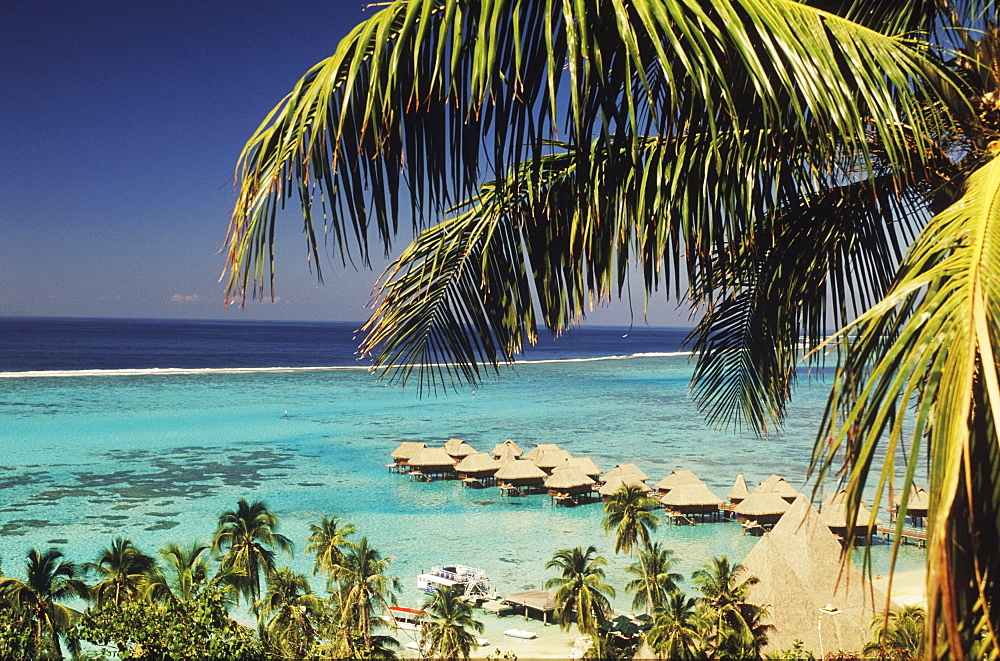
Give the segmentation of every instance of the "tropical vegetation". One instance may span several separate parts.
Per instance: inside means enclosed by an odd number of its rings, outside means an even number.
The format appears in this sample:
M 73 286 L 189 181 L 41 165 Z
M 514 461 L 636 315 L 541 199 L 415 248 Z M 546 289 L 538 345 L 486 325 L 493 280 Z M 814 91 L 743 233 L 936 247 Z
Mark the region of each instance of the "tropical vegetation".
M 276 532 L 277 520 L 263 502 L 250 503 L 242 496 L 238 502 L 236 510 L 227 510 L 220 515 L 212 546 L 214 552 L 223 552 L 221 567 L 234 574 L 234 581 L 239 595 L 254 603 L 260 598 L 262 580 L 266 579 L 276 568 L 274 547 L 292 553 L 292 542 L 286 537 Z
M 431 619 L 424 622 L 421 639 L 421 646 L 427 659 L 469 659 L 472 649 L 478 644 L 474 632 L 481 633 L 484 628 L 483 623 L 474 618 L 471 605 L 462 599 L 460 592 L 450 589 L 439 589 L 432 594 L 423 607 Z
M 228 300 L 274 296 L 274 229 L 280 207 L 298 197 L 310 259 L 322 279 L 322 244 L 346 262 L 368 264 L 374 251 L 391 251 L 399 233 L 416 235 L 382 278 L 362 348 L 391 379 L 416 381 L 419 388 L 449 387 L 457 380 L 478 381 L 536 340 L 541 325 L 556 335 L 583 318 L 592 304 L 631 294 L 634 275 L 647 303 L 661 290 L 700 317 L 691 339 L 697 355 L 693 380 L 694 400 L 711 424 L 766 432 L 781 424 L 801 360 L 824 362 L 826 352 L 814 352 L 832 329 L 838 369 L 814 455 L 816 470 L 844 475 L 855 510 L 873 469 L 880 493 L 896 480 L 905 494 L 921 457 L 929 458 L 931 505 L 928 551 L 928 653 L 966 659 L 974 649 L 1000 655 L 994 577 L 1000 573 L 1000 446 L 996 431 L 1000 392 L 995 346 L 1000 338 L 1000 232 L 996 232 L 1000 194 L 1000 47 L 996 2 L 989 0 L 630 0 L 528 1 L 396 0 L 360 25 L 295 85 L 247 142 L 237 166 L 239 192 L 228 234 Z
M 546 580 L 545 589 L 555 588 L 555 614 L 561 628 L 568 631 L 572 622 L 576 622 L 580 633 L 592 634 L 605 622 L 612 610 L 609 599 L 615 596 L 615 589 L 604 581 L 607 562 L 603 556 L 598 555 L 595 546 L 589 546 L 586 550 L 576 547 L 558 550 L 546 565 L 546 569 L 559 569 L 560 575 Z

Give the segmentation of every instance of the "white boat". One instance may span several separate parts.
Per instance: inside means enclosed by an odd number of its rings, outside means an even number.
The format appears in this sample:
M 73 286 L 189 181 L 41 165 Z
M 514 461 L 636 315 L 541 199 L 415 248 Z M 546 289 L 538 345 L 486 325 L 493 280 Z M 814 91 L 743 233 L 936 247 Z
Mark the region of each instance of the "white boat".
M 417 589 L 431 593 L 443 588 L 452 588 L 458 590 L 462 596 L 479 599 L 496 599 L 497 595 L 496 590 L 490 586 L 486 573 L 482 570 L 459 564 L 433 567 L 430 572 L 422 573 L 417 576 Z
M 420 631 L 422 624 L 422 618 L 426 613 L 422 610 L 393 606 L 388 607 L 389 614 L 380 617 L 389 624 L 399 629 L 414 631 Z
M 532 639 L 537 637 L 536 633 L 531 631 L 520 629 L 509 629 L 504 631 L 504 635 L 512 637 L 526 639 Z

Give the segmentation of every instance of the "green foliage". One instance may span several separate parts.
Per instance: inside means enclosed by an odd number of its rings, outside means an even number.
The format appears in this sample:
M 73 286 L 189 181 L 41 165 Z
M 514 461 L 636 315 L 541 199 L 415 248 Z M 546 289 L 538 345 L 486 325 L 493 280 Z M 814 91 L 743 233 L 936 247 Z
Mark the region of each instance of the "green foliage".
M 774 628 L 765 622 L 767 615 L 765 608 L 746 602 L 750 587 L 760 581 L 757 577 L 747 575 L 742 565 L 732 565 L 725 555 L 714 558 L 693 575 L 693 581 L 702 594 L 699 602 L 712 622 L 708 637 L 708 642 L 715 655 L 733 658 L 759 657 L 762 649 L 767 644 L 767 632 Z
M 792 648 L 787 649 L 765 655 L 765 658 L 772 661 L 810 661 L 816 657 L 812 652 L 804 649 L 804 642 L 800 640 L 796 639 L 793 644 Z
M 355 526 L 351 523 L 345 523 L 341 525 L 339 517 L 335 516 L 329 518 L 323 515 L 320 525 L 310 524 L 310 534 L 305 552 L 315 554 L 316 558 L 313 569 L 314 576 L 321 571 L 329 576 L 335 567 L 343 561 L 344 554 L 342 548 L 347 542 L 347 537 L 355 532 Z
M 32 623 L 27 613 L 23 611 L 19 611 L 7 606 L 0 605 L 0 658 L 18 661 L 36 658 L 36 649 Z
M 469 603 L 461 599 L 460 591 L 449 589 L 439 589 L 427 600 L 423 607 L 432 619 L 423 622 L 421 642 L 427 649 L 425 656 L 436 659 L 468 659 L 472 650 L 476 645 L 476 638 L 469 630 L 481 633 L 484 629 L 482 622 L 474 618 L 472 608 Z
M 359 656 L 369 654 L 383 655 L 392 651 L 394 640 L 388 637 L 377 636 L 373 632 L 381 623 L 377 616 L 386 610 L 390 603 L 395 603 L 395 594 L 399 589 L 399 578 L 386 574 L 395 556 L 382 557 L 378 551 L 369 545 L 366 537 L 362 537 L 357 543 L 347 542 L 342 562 L 332 568 L 333 598 L 337 625 L 336 640 L 345 656 Z
M 263 502 L 248 503 L 246 499 L 241 497 L 236 510 L 224 511 L 220 516 L 212 547 L 215 552 L 224 551 L 220 569 L 234 575 L 233 581 L 241 595 L 252 603 L 260 599 L 261 583 L 275 568 L 275 547 L 291 554 L 293 543 L 286 537 L 276 532 L 278 525 L 277 517 L 271 513 Z
M 654 611 L 663 605 L 672 593 L 678 590 L 678 583 L 683 580 L 682 575 L 671 570 L 678 562 L 672 550 L 662 548 L 659 542 L 653 542 L 639 552 L 639 562 L 632 563 L 626 570 L 629 574 L 638 577 L 626 583 L 625 590 L 634 594 L 632 605 L 634 609 L 645 608 L 647 613 Z
M 612 610 L 608 597 L 614 597 L 615 591 L 613 587 L 604 583 L 605 573 L 603 568 L 607 563 L 604 557 L 597 555 L 596 547 L 590 546 L 585 551 L 578 547 L 570 549 L 560 549 L 546 565 L 546 569 L 560 569 L 561 576 L 550 578 L 545 583 L 545 589 L 556 588 L 555 600 L 555 613 L 562 629 L 568 630 L 574 618 L 581 633 L 590 634 L 597 630 L 598 626 L 607 620 L 608 615 Z
M 324 607 L 324 602 L 312 595 L 308 581 L 304 576 L 297 574 L 287 567 L 280 567 L 269 576 L 265 597 L 253 604 L 253 609 L 259 616 L 261 636 L 268 651 L 268 656 L 295 659 L 303 658 L 311 652 L 316 641 L 316 616 Z
M 111 603 L 105 606 L 87 610 L 71 632 L 74 637 L 99 645 L 116 645 L 120 658 L 152 658 L 185 659 L 201 657 L 216 658 L 264 659 L 263 647 L 252 631 L 229 618 L 224 590 L 216 585 L 209 585 L 198 593 L 192 601 L 164 603 L 129 602 L 118 605 Z
M 146 577 L 155 568 L 155 560 L 138 549 L 129 538 L 114 538 L 110 547 L 104 550 L 95 562 L 84 564 L 86 571 L 103 579 L 91 586 L 91 592 L 99 607 L 108 603 L 118 604 L 138 598 L 140 593 L 140 586 Z
M 864 656 L 889 661 L 909 661 L 924 657 L 925 623 L 925 611 L 919 606 L 907 605 L 891 611 L 885 617 L 879 616 L 871 619 L 872 639 L 862 651 Z

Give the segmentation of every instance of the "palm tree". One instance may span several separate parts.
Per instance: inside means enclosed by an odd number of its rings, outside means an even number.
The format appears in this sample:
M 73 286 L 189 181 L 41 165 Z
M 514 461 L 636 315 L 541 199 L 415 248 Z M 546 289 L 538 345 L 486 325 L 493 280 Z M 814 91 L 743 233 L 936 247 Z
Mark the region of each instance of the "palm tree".
M 240 192 L 230 224 L 228 301 L 274 293 L 274 220 L 289 196 L 299 195 L 311 260 L 321 258 L 313 200 L 323 200 L 323 232 L 346 259 L 369 263 L 370 250 L 390 249 L 398 231 L 400 189 L 407 190 L 416 238 L 387 272 L 362 346 L 386 375 L 431 388 L 483 377 L 477 359 L 498 370 L 537 337 L 539 324 L 557 333 L 581 319 L 591 303 L 618 296 L 636 264 L 648 299 L 660 288 L 704 314 L 693 336 L 697 359 L 693 382 L 696 401 L 711 423 L 764 431 L 780 423 L 800 359 L 824 339 L 827 326 L 855 321 L 835 338 L 844 352 L 813 459 L 821 470 L 843 461 L 854 504 L 859 503 L 874 456 L 886 455 L 882 484 L 894 475 L 896 450 L 911 437 L 903 488 L 908 489 L 919 456 L 929 457 L 932 495 L 928 550 L 930 650 L 940 641 L 962 659 L 985 630 L 988 649 L 998 651 L 993 596 L 979 589 L 999 572 L 1000 451 L 994 419 L 1000 406 L 997 356 L 1000 252 L 990 213 L 1000 195 L 1000 156 L 992 144 L 1000 134 L 997 4 L 991 0 L 850 1 L 730 0 L 443 3 L 438 0 L 398 0 L 354 29 L 327 59 L 312 68 L 252 135 L 239 159 Z
M 90 598 L 90 590 L 77 576 L 82 573 L 73 562 L 62 560 L 64 554 L 53 548 L 43 553 L 33 548 L 28 553 L 26 567 L 26 582 L 9 577 L 0 577 L 0 602 L 5 602 L 15 609 L 26 613 L 32 623 L 34 634 L 34 646 L 39 658 L 62 659 L 60 638 L 80 613 L 57 602 L 68 597 Z M 74 639 L 67 639 L 70 649 L 75 650 L 78 644 Z
M 346 537 L 355 532 L 355 526 L 351 523 L 340 524 L 340 519 L 336 516 L 329 518 L 323 515 L 320 525 L 310 524 L 311 534 L 308 539 L 309 544 L 306 549 L 306 553 L 314 553 L 316 558 L 313 570 L 314 575 L 322 571 L 329 576 L 333 568 L 342 562 L 344 555 L 342 549 L 346 542 Z
M 924 657 L 924 636 L 925 613 L 920 606 L 906 605 L 899 609 L 891 611 L 887 615 L 873 618 L 871 625 L 873 637 L 871 642 L 865 646 L 861 653 L 867 657 L 900 661 L 907 661 Z
M 292 542 L 286 537 L 276 532 L 278 519 L 271 513 L 263 502 L 248 503 L 245 498 L 240 498 L 236 510 L 227 511 L 220 515 L 212 546 L 213 552 L 224 552 L 221 562 L 220 571 L 233 572 L 239 575 L 236 581 L 237 589 L 242 596 L 253 603 L 260 599 L 261 580 L 275 570 L 275 548 L 292 553 Z
M 560 626 L 564 630 L 568 630 L 574 617 L 580 632 L 588 635 L 595 632 L 599 624 L 605 621 L 611 610 L 609 599 L 616 595 L 613 587 L 604 583 L 605 574 L 603 568 L 607 563 L 604 557 L 598 555 L 595 546 L 590 546 L 584 551 L 579 547 L 558 550 L 546 565 L 546 569 L 560 569 L 561 576 L 551 578 L 544 583 L 545 589 L 556 588 L 555 600 L 555 610 Z
M 673 591 L 656 610 L 653 624 L 647 634 L 647 642 L 662 658 L 682 660 L 701 658 L 706 657 L 707 638 L 711 624 L 706 614 L 697 608 L 697 600 L 692 597 L 687 597 L 679 591 Z
M 646 496 L 639 485 L 623 484 L 604 505 L 605 515 L 601 523 L 605 533 L 615 533 L 615 553 L 622 551 L 631 554 L 633 550 L 640 548 L 648 548 L 650 543 L 650 531 L 655 530 L 659 522 L 656 514 L 651 511 L 658 504 L 655 500 Z M 654 592 L 651 584 L 647 581 L 644 586 L 645 590 L 645 603 L 651 606 L 654 602 Z M 640 564 L 644 563 L 645 558 L 640 555 Z
M 91 591 L 99 607 L 108 604 L 119 605 L 125 601 L 130 601 L 139 597 L 140 586 L 156 566 L 155 559 L 137 548 L 129 538 L 113 538 L 110 546 L 103 550 L 95 562 L 85 563 L 86 572 L 95 574 L 103 579 L 91 587 Z
M 370 653 L 375 641 L 372 631 L 379 622 L 377 615 L 395 601 L 395 592 L 399 590 L 399 578 L 386 574 L 395 556 L 382 557 L 378 551 L 369 545 L 366 537 L 362 537 L 358 543 L 348 542 L 346 546 L 347 550 L 340 564 L 333 568 L 332 578 L 336 586 L 336 610 L 342 631 L 347 633 L 348 656 Z
M 210 546 L 200 542 L 193 542 L 186 548 L 174 543 L 158 550 L 172 576 L 169 580 L 161 567 L 150 572 L 142 587 L 143 596 L 150 601 L 183 602 L 191 600 L 196 594 L 198 589 L 207 582 L 210 570 L 208 559 Z
M 484 629 L 483 623 L 474 618 L 471 606 L 465 601 L 461 599 L 458 591 L 446 588 L 437 590 L 426 602 L 423 607 L 433 619 L 424 622 L 422 631 L 421 646 L 426 648 L 425 656 L 429 658 L 450 659 L 469 659 L 472 648 L 477 644 L 476 638 L 469 630 L 481 633 Z
M 682 574 L 670 571 L 678 562 L 672 550 L 662 548 L 659 542 L 653 542 L 639 552 L 639 562 L 631 564 L 625 571 L 637 577 L 626 584 L 626 591 L 634 594 L 632 609 L 645 608 L 646 612 L 654 611 L 666 602 L 670 595 L 678 589 L 677 583 L 683 580 Z
M 302 659 L 312 650 L 316 637 L 316 631 L 313 622 L 314 615 L 322 608 L 322 601 L 312 594 L 308 581 L 303 575 L 295 573 L 289 567 L 280 567 L 269 575 L 266 594 L 262 599 L 254 603 L 253 609 L 258 615 L 261 626 L 262 637 L 270 649 L 270 653 L 283 658 Z M 270 618 L 266 625 L 262 624 Z
M 766 614 L 761 607 L 747 602 L 749 588 L 760 581 L 756 576 L 745 576 L 746 571 L 741 564 L 732 565 L 724 554 L 715 558 L 693 574 L 693 580 L 701 593 L 700 603 L 707 609 L 712 621 L 709 639 L 716 652 L 735 658 L 748 657 L 759 657 L 760 651 L 767 641 L 766 632 L 772 628 L 762 622 Z

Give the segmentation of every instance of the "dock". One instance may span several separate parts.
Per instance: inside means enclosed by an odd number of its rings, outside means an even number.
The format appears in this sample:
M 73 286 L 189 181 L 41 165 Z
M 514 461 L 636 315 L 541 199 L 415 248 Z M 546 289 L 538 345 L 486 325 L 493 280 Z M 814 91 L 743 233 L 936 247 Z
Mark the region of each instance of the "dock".
M 900 536 L 900 541 L 902 544 L 913 543 L 918 546 L 925 547 L 927 542 L 927 532 L 925 528 L 919 528 L 911 526 L 904 526 Z M 881 525 L 877 527 L 877 532 L 887 542 L 893 539 L 896 534 L 896 527 Z

